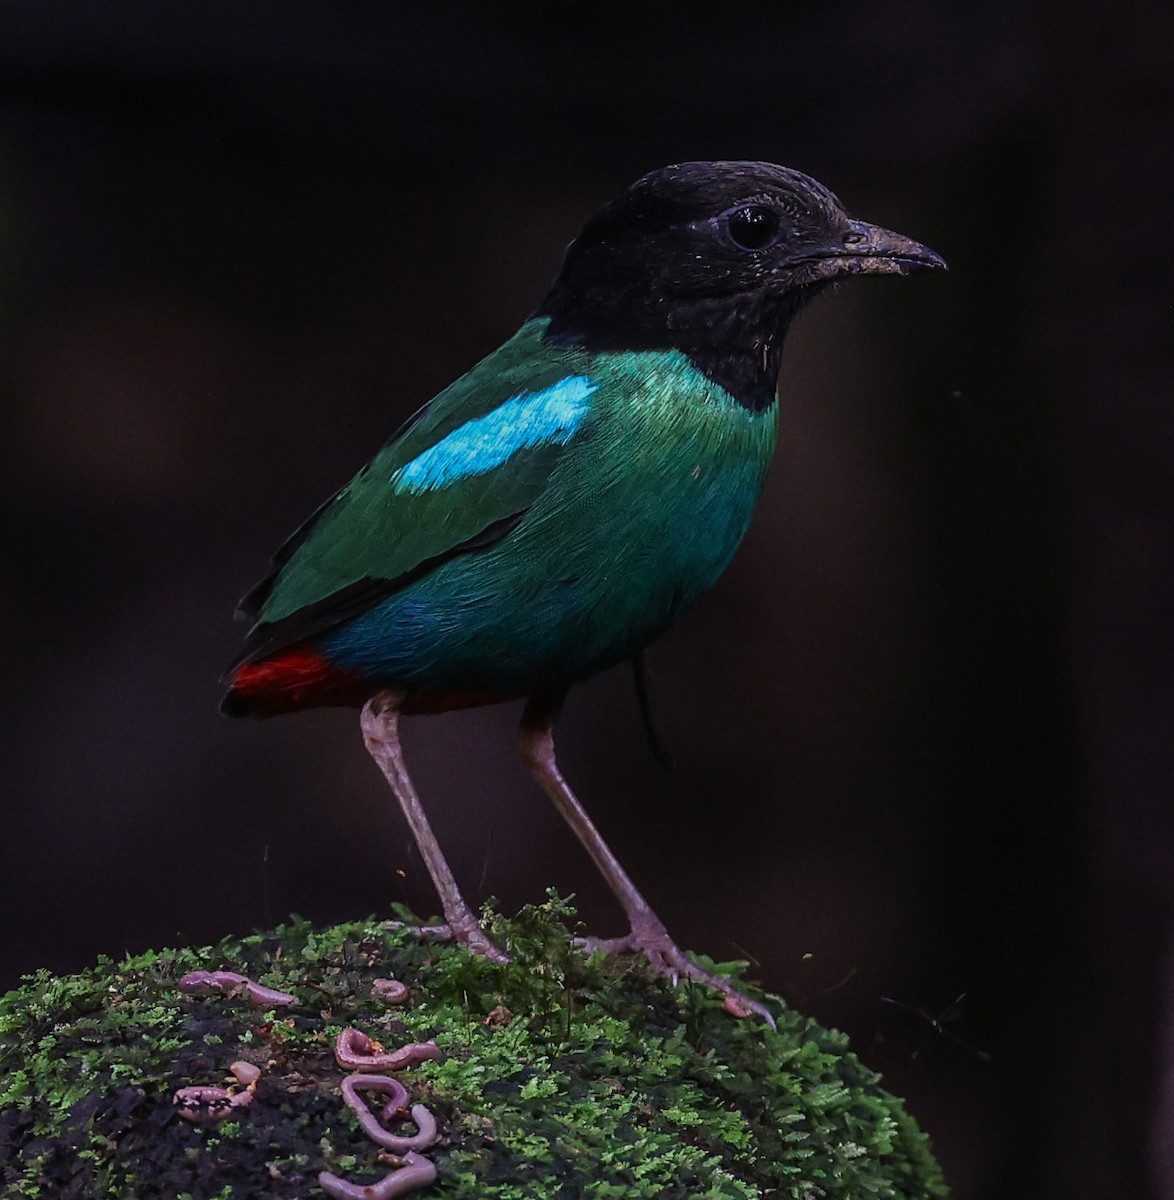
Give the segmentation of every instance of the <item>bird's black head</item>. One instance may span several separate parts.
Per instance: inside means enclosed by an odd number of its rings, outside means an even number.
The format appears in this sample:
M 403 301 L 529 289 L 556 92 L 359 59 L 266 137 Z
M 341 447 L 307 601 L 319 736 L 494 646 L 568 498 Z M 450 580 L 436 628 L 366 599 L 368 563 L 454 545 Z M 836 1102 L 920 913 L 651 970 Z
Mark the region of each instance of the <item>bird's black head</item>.
M 675 348 L 685 352 L 703 371 L 750 408 L 763 408 L 773 401 L 784 335 L 793 316 L 828 281 L 851 274 L 899 273 L 946 265 L 931 249 L 898 234 L 849 218 L 835 195 L 803 173 L 762 162 L 696 162 L 670 166 L 646 175 L 594 215 L 569 248 L 560 275 L 536 315 L 550 317 L 548 339 L 600 350 Z

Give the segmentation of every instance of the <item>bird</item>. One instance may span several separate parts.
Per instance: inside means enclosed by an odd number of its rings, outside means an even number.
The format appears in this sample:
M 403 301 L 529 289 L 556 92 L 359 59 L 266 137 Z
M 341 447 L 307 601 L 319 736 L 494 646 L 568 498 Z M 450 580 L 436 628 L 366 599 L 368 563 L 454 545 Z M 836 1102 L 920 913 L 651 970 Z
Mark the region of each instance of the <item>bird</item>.
M 678 946 L 596 828 L 558 766 L 552 728 L 570 688 L 626 660 L 641 664 L 645 649 L 718 580 L 747 530 L 777 444 L 781 354 L 791 322 L 818 293 L 848 276 L 944 269 L 942 257 L 910 238 L 849 216 L 836 194 L 801 171 L 759 161 L 695 161 L 648 172 L 586 220 L 545 297 L 516 333 L 417 411 L 349 482 L 320 506 L 276 551 L 268 575 L 242 599 L 238 612 L 253 623 L 229 672 L 221 710 L 228 716 L 268 716 L 322 706 L 360 707 L 363 741 L 397 799 L 437 891 L 445 919 L 440 933 L 497 962 L 508 958 L 477 921 L 436 839 L 404 759 L 400 717 L 523 700 L 518 746 L 522 760 L 586 849 L 624 910 L 629 932 L 615 939 L 584 939 L 587 950 L 637 953 L 676 983 L 682 976 L 714 990 L 730 1013 L 773 1020 L 767 1007 L 700 966 Z

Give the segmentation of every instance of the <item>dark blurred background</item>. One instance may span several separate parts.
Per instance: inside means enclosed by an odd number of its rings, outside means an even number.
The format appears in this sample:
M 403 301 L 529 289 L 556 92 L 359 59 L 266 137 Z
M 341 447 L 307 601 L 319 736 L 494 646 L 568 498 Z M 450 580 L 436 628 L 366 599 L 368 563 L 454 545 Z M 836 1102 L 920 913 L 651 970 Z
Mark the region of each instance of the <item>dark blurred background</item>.
M 0 988 L 42 964 L 60 970 L 177 939 L 205 942 L 299 913 L 324 921 L 385 911 L 393 898 L 433 911 L 426 875 L 347 710 L 231 724 L 217 716 L 218 676 L 243 635 L 230 613 L 284 535 L 357 468 L 409 412 L 511 333 L 555 274 L 562 249 L 592 209 L 647 169 L 687 158 L 765 158 L 801 168 L 833 187 L 855 213 L 927 241 L 951 262 L 949 275 L 858 282 L 819 302 L 791 334 L 783 374 L 782 447 L 754 526 L 722 584 L 654 649 L 660 715 L 679 762 L 666 776 L 645 748 L 628 674 L 619 670 L 579 688 L 561 724 L 562 763 L 603 830 L 682 943 L 721 958 L 752 956 L 762 979 L 802 1009 L 843 1028 L 930 1132 L 958 1198 L 1174 1198 L 1174 1023 L 1163 1017 L 1174 879 L 1174 582 L 1171 322 L 1174 59 L 1165 9 L 1132 0 L 978 4 L 859 0 L 752 7 L 450 4 L 0 3 L 0 329 L 3 677 Z M 588 863 L 514 759 L 512 706 L 408 722 L 408 748 L 420 788 L 467 891 L 512 911 L 555 883 L 597 932 L 619 932 L 619 917 Z

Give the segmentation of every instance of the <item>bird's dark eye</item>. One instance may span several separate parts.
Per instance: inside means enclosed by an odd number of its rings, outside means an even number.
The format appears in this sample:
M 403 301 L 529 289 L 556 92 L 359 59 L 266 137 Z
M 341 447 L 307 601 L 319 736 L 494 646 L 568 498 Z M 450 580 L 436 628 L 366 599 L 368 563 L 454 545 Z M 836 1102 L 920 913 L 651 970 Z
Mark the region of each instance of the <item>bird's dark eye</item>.
M 740 248 L 753 251 L 763 249 L 773 241 L 779 230 L 780 221 L 776 211 L 761 205 L 749 205 L 732 210 L 727 217 L 727 227 L 731 238 Z

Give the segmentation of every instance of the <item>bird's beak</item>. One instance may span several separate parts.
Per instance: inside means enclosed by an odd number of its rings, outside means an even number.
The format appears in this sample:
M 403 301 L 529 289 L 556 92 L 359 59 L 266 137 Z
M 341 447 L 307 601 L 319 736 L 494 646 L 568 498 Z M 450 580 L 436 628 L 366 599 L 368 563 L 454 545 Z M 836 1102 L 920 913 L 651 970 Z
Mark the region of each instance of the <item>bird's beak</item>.
M 898 233 L 860 221 L 851 221 L 842 242 L 810 256 L 807 261 L 809 276 L 814 280 L 826 280 L 850 274 L 907 274 L 924 269 L 948 269 L 945 261 L 928 247 Z

